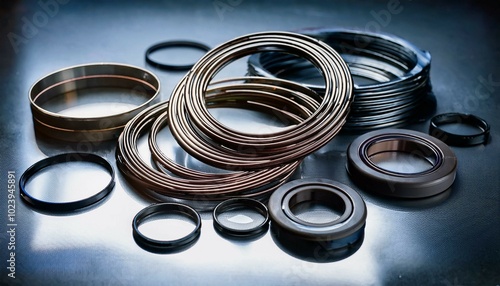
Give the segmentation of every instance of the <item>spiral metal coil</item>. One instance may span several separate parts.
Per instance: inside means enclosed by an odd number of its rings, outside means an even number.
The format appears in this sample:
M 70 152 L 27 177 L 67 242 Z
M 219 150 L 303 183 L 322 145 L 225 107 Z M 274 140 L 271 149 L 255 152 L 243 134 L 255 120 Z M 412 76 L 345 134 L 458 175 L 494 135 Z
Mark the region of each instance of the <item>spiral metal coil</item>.
M 339 29 L 319 29 L 315 30 L 306 30 L 302 33 L 325 42 L 339 52 L 348 65 L 351 73 L 356 78 L 354 86 L 354 101 L 349 115 L 343 129 L 356 131 L 382 128 L 405 125 L 428 115 L 435 105 L 435 99 L 431 93 L 431 86 L 429 77 L 431 58 L 430 53 L 422 50 L 407 41 L 393 35 L 379 34 Z M 301 82 L 321 94 L 325 94 L 325 87 L 322 83 L 318 83 L 318 78 L 322 77 L 315 66 L 301 58 L 286 53 L 266 52 L 252 55 L 248 62 L 248 71 L 250 75 L 270 77 L 277 77 Z
M 157 104 L 145 110 L 128 122 L 119 138 L 116 155 L 118 168 L 136 188 L 147 195 L 163 201 L 181 201 L 200 209 L 196 202 L 209 202 L 208 209 L 216 203 L 234 197 L 265 198 L 291 177 L 303 158 L 326 144 L 338 133 L 345 121 L 352 99 L 352 80 L 347 66 L 340 56 L 329 46 L 308 36 L 285 32 L 266 32 L 243 36 L 225 43 L 208 52 L 183 78 L 174 89 L 169 101 Z M 221 69 L 232 61 L 247 55 L 268 50 L 286 52 L 304 57 L 322 70 L 325 76 L 325 94 L 321 97 L 312 89 L 287 80 L 250 76 L 212 81 Z M 260 111 L 272 115 L 287 126 L 273 133 L 254 134 L 242 132 L 226 127 L 211 115 L 207 109 L 221 107 L 242 108 Z M 229 171 L 221 173 L 208 173 L 188 168 L 177 163 L 163 154 L 157 141 L 158 132 L 167 126 L 181 147 L 189 154 L 203 163 Z M 148 142 L 152 158 L 152 166 L 140 156 L 137 145 L 139 138 L 149 132 Z
M 298 160 L 319 149 L 331 140 L 341 130 L 353 99 L 351 75 L 347 66 L 338 53 L 322 42 L 304 35 L 284 32 L 263 32 L 239 37 L 223 44 L 208 52 L 192 69 L 181 83 L 177 85 L 170 98 L 169 115 L 171 131 L 182 147 L 194 157 L 208 164 L 219 168 L 248 170 L 276 166 Z M 323 97 L 314 113 L 305 120 L 282 131 L 259 135 L 236 131 L 221 124 L 208 112 L 205 94 L 208 84 L 218 71 L 234 60 L 244 56 L 264 51 L 286 52 L 305 58 L 320 69 L 325 81 Z

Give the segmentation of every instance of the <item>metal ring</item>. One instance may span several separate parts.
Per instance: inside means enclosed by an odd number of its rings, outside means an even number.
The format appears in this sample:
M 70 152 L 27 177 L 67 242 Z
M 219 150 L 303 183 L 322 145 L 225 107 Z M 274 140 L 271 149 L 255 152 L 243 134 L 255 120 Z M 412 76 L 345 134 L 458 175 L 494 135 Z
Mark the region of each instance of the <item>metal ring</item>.
M 187 203 L 200 209 L 213 208 L 213 204 L 235 196 L 258 198 L 266 196 L 287 180 L 301 163 L 297 161 L 279 166 L 252 171 L 237 171 L 237 169 L 227 173 L 203 173 L 180 166 L 163 155 L 156 143 L 156 135 L 159 130 L 166 126 L 170 127 L 168 112 L 169 102 L 163 102 L 149 108 L 138 115 L 128 123 L 118 141 L 116 156 L 118 166 L 120 170 L 130 182 L 137 186 L 136 189 L 151 195 L 160 200 L 184 199 Z M 264 112 L 271 111 L 276 115 L 294 122 L 299 122 L 311 114 L 316 105 L 311 103 L 302 105 L 278 95 L 264 93 L 260 95 L 253 93 L 253 97 L 243 94 L 233 95 L 233 87 L 241 90 L 242 84 L 235 85 L 234 80 L 228 79 L 230 84 L 210 86 L 207 92 L 207 103 L 209 108 L 223 107 L 228 106 L 235 107 L 254 108 Z M 149 142 L 154 162 L 158 165 L 158 169 L 153 168 L 142 158 L 137 149 L 137 139 L 149 131 Z M 249 78 L 249 82 L 243 90 L 255 92 L 255 83 Z M 171 173 L 162 171 L 163 168 L 168 169 Z M 280 81 L 270 80 L 279 84 Z M 283 106 L 287 110 L 280 110 Z M 295 96 L 300 98 L 296 92 Z
M 431 92 L 430 78 L 429 78 L 431 58 L 430 53 L 423 51 L 404 39 L 392 35 L 353 30 L 321 28 L 323 29 L 306 29 L 299 32 L 323 41 L 335 49 L 348 64 L 351 74 L 365 80 L 370 79 L 372 83 L 360 84 L 355 79 L 354 88 L 354 99 L 343 130 L 362 130 L 382 128 L 409 123 L 427 115 L 422 113 L 423 107 L 435 105 L 435 99 Z M 248 60 L 249 74 L 270 77 L 278 77 L 298 81 L 322 94 L 325 92 L 325 86 L 313 81 L 322 76 L 318 71 L 316 67 L 296 56 L 280 52 L 267 52 L 252 55 Z
M 276 166 L 302 158 L 325 145 L 337 134 L 344 123 L 352 99 L 352 80 L 346 64 L 331 47 L 310 37 L 288 32 L 264 32 L 239 37 L 214 48 L 203 57 L 198 62 L 186 76 L 185 80 L 177 85 L 170 98 L 169 114 L 172 133 L 177 140 L 192 142 L 187 150 L 191 155 L 204 162 L 221 168 L 234 167 L 247 170 L 259 168 Z M 218 71 L 232 61 L 246 55 L 270 50 L 275 51 L 282 51 L 302 56 L 320 68 L 325 79 L 325 95 L 316 111 L 308 118 L 295 126 L 291 126 L 284 132 L 257 135 L 233 130 L 221 124 L 209 113 L 206 107 L 205 92 L 209 83 Z M 188 129 L 181 127 L 180 120 L 190 123 Z M 187 118 L 178 116 L 182 109 L 186 110 Z
M 347 152 L 348 159 L 347 170 L 354 182 L 369 191 L 388 196 L 403 198 L 422 198 L 432 196 L 442 192 L 449 188 L 455 180 L 457 164 L 457 159 L 451 148 L 441 141 L 424 133 L 410 130 L 398 129 L 387 129 L 369 132 L 356 138 L 349 146 Z M 428 170 L 414 173 L 404 173 L 387 170 L 376 165 L 369 157 L 385 152 L 403 152 L 424 159 L 432 166 Z
M 243 237 L 247 237 L 254 236 L 260 234 L 264 232 L 268 229 L 269 215 L 267 207 L 259 201 L 253 199 L 245 198 L 232 198 L 234 199 L 229 199 L 220 203 L 214 208 L 213 213 L 213 218 L 214 226 L 217 230 L 221 232 L 232 236 Z M 223 213 L 229 211 L 234 211 L 241 210 L 244 209 L 250 209 L 255 211 L 261 214 L 265 219 L 258 225 L 251 228 L 233 228 L 224 224 L 220 221 L 218 217 Z
M 198 212 L 194 209 L 186 205 L 177 203 L 162 203 L 158 204 L 154 204 L 147 207 L 138 212 L 134 218 L 132 224 L 134 238 L 139 245 L 147 250 L 160 251 L 169 251 L 178 250 L 192 244 L 200 235 L 201 223 L 201 218 Z M 140 232 L 139 227 L 144 220 L 150 217 L 159 214 L 180 214 L 192 220 L 196 227 L 187 235 L 181 238 L 173 240 L 158 240 L 150 238 Z
M 102 141 L 116 138 L 129 120 L 153 103 L 158 96 L 160 88 L 160 81 L 155 75 L 148 71 L 138 67 L 128 65 L 112 63 L 95 63 L 70 67 L 54 72 L 37 81 L 31 88 L 29 94 L 31 109 L 36 130 L 50 137 L 68 141 Z M 61 94 L 71 93 L 72 96 L 78 96 L 78 91 L 88 88 L 107 88 L 117 87 L 129 89 L 130 91 L 139 93 L 148 97 L 146 101 L 125 112 L 105 116 L 73 117 L 46 110 L 40 105 Z
M 363 236 L 367 212 L 365 203 L 359 194 L 351 188 L 343 184 L 333 181 L 325 179 L 302 179 L 289 182 L 283 185 L 274 192 L 270 198 L 268 206 L 273 227 L 278 233 L 278 237 L 288 240 L 302 241 L 306 243 L 319 242 L 326 249 L 336 249 L 345 247 L 353 244 Z M 292 209 L 301 204 L 318 203 L 329 204 L 342 213 L 339 218 L 326 222 L 319 223 L 311 222 L 307 222 L 297 217 L 292 210 Z
M 46 211 L 55 212 L 68 212 L 89 206 L 101 200 L 111 192 L 115 184 L 114 177 L 114 170 L 107 160 L 99 156 L 89 153 L 66 153 L 53 156 L 39 161 L 28 168 L 22 175 L 19 181 L 20 194 L 22 199 L 27 203 L 34 208 Z M 57 164 L 69 162 L 78 162 L 76 161 L 94 163 L 105 168 L 111 177 L 110 181 L 102 190 L 91 196 L 77 201 L 67 202 L 60 202 L 62 203 L 44 201 L 31 196 L 26 190 L 26 185 L 31 178 L 38 172 L 47 167 Z
M 193 48 L 201 50 L 205 52 L 209 51 L 211 48 L 201 43 L 196 42 L 192 41 L 165 41 L 167 42 L 162 42 L 154 45 L 148 48 L 145 54 L 145 59 L 147 63 L 157 68 L 164 70 L 180 71 L 189 70 L 194 64 L 181 65 L 177 65 L 160 63 L 151 59 L 151 54 L 157 50 L 175 47 L 180 47 Z
M 429 134 L 450 145 L 457 146 L 471 146 L 481 144 L 485 144 L 488 142 L 490 131 L 490 126 L 485 120 L 472 114 L 454 113 L 446 113 L 437 115 L 430 120 Z M 461 135 L 448 132 L 440 128 L 441 125 L 450 124 L 450 123 L 465 124 L 475 127 L 481 130 L 480 133 L 469 135 Z

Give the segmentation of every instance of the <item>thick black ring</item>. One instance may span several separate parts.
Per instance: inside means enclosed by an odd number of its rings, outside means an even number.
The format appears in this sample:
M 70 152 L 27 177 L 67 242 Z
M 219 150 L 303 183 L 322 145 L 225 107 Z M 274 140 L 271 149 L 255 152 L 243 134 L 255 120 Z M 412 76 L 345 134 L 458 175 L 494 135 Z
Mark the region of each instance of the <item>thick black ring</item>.
M 201 50 L 205 52 L 209 51 L 210 47 L 201 43 L 196 42 L 192 41 L 165 41 L 167 42 L 162 42 L 154 45 L 148 48 L 145 54 L 145 59 L 147 63 L 157 68 L 164 70 L 181 71 L 188 70 L 192 68 L 194 64 L 182 65 L 177 65 L 165 64 L 157 62 L 151 59 L 150 55 L 157 50 L 174 47 L 182 47 L 193 48 Z
M 421 132 L 401 129 L 386 129 L 369 132 L 356 138 L 349 146 L 347 152 L 348 161 L 346 166 L 349 174 L 356 184 L 369 191 L 383 195 L 401 198 L 423 198 L 438 194 L 446 190 L 453 184 L 456 175 L 457 159 L 450 147 L 440 140 Z M 396 152 L 407 152 L 415 156 L 426 159 L 432 166 L 430 169 L 416 173 L 400 173 L 381 168 L 371 161 L 371 156 L 385 152 Z
M 269 217 L 269 213 L 267 208 L 264 204 L 259 201 L 253 199 L 247 198 L 233 198 L 224 201 L 220 203 L 215 207 L 213 211 L 213 215 L 214 227 L 219 231 L 223 233 L 228 235 L 241 237 L 248 236 L 254 236 L 260 234 L 268 230 Z M 219 215 L 227 211 L 236 210 L 242 208 L 246 208 L 254 210 L 261 214 L 264 218 L 264 221 L 258 225 L 254 227 L 246 229 L 237 229 L 229 227 L 220 222 L 218 218 Z
M 27 203 L 34 208 L 46 211 L 55 212 L 67 212 L 72 211 L 89 206 L 99 201 L 108 195 L 112 190 L 115 184 L 114 176 L 114 170 L 107 160 L 97 155 L 89 153 L 64 153 L 41 160 L 29 167 L 22 175 L 19 181 L 20 194 L 22 199 Z M 97 164 L 103 167 L 107 170 L 111 177 L 109 182 L 105 188 L 96 194 L 81 200 L 69 202 L 49 202 L 37 199 L 30 195 L 26 190 L 26 184 L 37 172 L 49 166 L 61 163 L 72 162 L 77 162 L 89 162 Z
M 446 113 L 444 114 L 440 114 L 433 117 L 430 122 L 429 130 L 429 134 L 450 145 L 463 147 L 476 145 L 486 143 L 488 142 L 490 131 L 490 125 L 483 119 L 471 114 L 455 113 Z M 481 130 L 483 132 L 471 135 L 462 135 L 450 133 L 440 128 L 439 126 L 451 123 L 464 124 L 472 126 Z
M 361 196 L 353 189 L 343 184 L 333 181 L 325 179 L 301 179 L 289 182 L 283 185 L 274 192 L 270 198 L 268 206 L 274 230 L 277 232 L 277 237 L 281 239 L 306 243 L 320 243 L 323 248 L 328 249 L 339 249 L 353 244 L 363 236 L 367 213 L 366 206 Z M 291 204 L 310 202 L 319 201 L 324 203 L 343 204 L 344 210 L 343 214 L 336 220 L 326 223 L 308 223 L 294 216 L 291 210 Z M 337 198 L 330 201 L 324 201 L 325 197 L 318 194 L 313 194 L 316 192 L 324 192 Z
M 134 218 L 132 224 L 134 238 L 138 244 L 140 246 L 148 250 L 159 251 L 171 251 L 181 249 L 190 245 L 199 237 L 201 226 L 201 218 L 198 212 L 194 209 L 186 205 L 178 203 L 160 203 L 158 204 L 154 204 L 147 207 L 138 212 Z M 184 237 L 178 239 L 165 241 L 152 239 L 146 236 L 139 231 L 139 226 L 144 219 L 157 214 L 180 214 L 190 219 L 194 222 L 195 226 L 194 230 Z

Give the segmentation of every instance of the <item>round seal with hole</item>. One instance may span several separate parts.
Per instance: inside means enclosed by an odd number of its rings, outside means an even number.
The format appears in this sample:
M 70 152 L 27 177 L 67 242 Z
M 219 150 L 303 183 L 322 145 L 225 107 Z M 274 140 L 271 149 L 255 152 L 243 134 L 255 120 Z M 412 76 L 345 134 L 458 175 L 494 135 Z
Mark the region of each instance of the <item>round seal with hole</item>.
M 156 51 L 163 49 L 172 48 L 192 48 L 200 50 L 206 52 L 210 50 L 210 47 L 198 42 L 183 40 L 177 41 L 167 41 L 156 44 L 148 48 L 145 54 L 145 59 L 147 63 L 153 66 L 163 70 L 180 71 L 188 70 L 195 64 L 179 65 L 161 63 L 156 61 L 151 58 L 151 54 Z
M 319 179 L 302 179 L 289 182 L 283 185 L 274 192 L 270 198 L 268 206 L 273 227 L 278 232 L 277 237 L 293 241 L 308 243 L 314 242 L 319 243 L 326 249 L 339 249 L 353 244 L 363 236 L 367 212 L 365 203 L 361 196 L 353 189 L 336 181 L 318 178 Z M 314 206 L 323 206 L 327 211 L 319 212 Z M 301 215 L 305 213 L 313 213 L 309 217 Z M 315 211 L 320 215 L 314 214 Z
M 240 237 L 246 237 L 255 236 L 264 232 L 268 229 L 269 216 L 267 207 L 259 201 L 248 198 L 231 198 L 220 203 L 213 209 L 213 220 L 215 229 L 225 234 Z M 226 216 L 228 213 L 235 214 L 237 213 L 243 217 L 248 219 L 250 221 L 233 221 Z M 254 218 L 248 218 L 248 216 L 252 216 Z
M 446 113 L 444 114 L 440 114 L 433 117 L 430 122 L 429 130 L 429 134 L 450 145 L 457 146 L 472 146 L 481 144 L 485 144 L 488 142 L 490 131 L 490 125 L 483 119 L 471 114 L 455 113 Z M 474 134 L 467 135 L 453 134 L 442 129 L 441 126 L 447 124 L 465 124 L 476 128 L 481 131 Z
M 134 240 L 142 247 L 157 252 L 168 252 L 178 250 L 180 250 L 189 246 L 196 241 L 200 234 L 201 224 L 201 217 L 196 210 L 187 205 L 178 203 L 161 203 L 157 204 L 154 204 L 147 207 L 138 212 L 134 218 L 132 224 Z M 153 239 L 143 234 L 139 229 L 139 227 L 146 219 L 156 215 L 160 215 L 163 214 L 175 214 L 184 216 L 194 223 L 194 229 L 184 237 L 172 240 L 161 240 Z
M 421 132 L 402 129 L 385 129 L 366 133 L 360 136 L 353 141 L 348 148 L 347 153 L 348 160 L 347 165 L 347 171 L 354 182 L 365 190 L 382 195 L 401 198 L 423 198 L 438 194 L 448 189 L 455 180 L 457 164 L 457 159 L 450 147 L 443 142 L 431 136 Z M 430 167 L 421 171 L 410 173 L 399 172 L 382 167 L 376 164 L 373 159 L 377 156 L 390 156 L 395 153 L 403 153 L 409 158 L 424 160 Z
M 29 167 L 22 175 L 19 181 L 19 186 L 21 198 L 28 204 L 34 208 L 46 211 L 59 212 L 68 212 L 89 206 L 101 200 L 111 192 L 115 184 L 114 177 L 114 170 L 107 160 L 97 155 L 89 153 L 65 153 L 43 159 Z M 107 185 L 103 189 L 91 196 L 80 200 L 65 202 L 51 202 L 42 200 L 32 196 L 26 188 L 26 185 L 31 178 L 40 171 L 45 168 L 54 165 L 69 162 L 77 162 L 75 161 L 93 163 L 102 166 L 108 172 L 111 178 Z

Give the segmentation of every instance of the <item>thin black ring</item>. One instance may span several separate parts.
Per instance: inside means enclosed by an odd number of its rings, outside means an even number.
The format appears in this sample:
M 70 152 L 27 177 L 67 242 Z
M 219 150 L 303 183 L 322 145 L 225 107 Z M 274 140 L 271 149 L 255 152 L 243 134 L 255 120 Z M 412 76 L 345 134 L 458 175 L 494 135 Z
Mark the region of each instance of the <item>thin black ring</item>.
M 115 184 L 114 176 L 114 170 L 107 160 L 97 155 L 89 153 L 64 153 L 41 160 L 29 167 L 22 175 L 19 182 L 20 194 L 22 199 L 27 203 L 34 208 L 47 211 L 56 212 L 67 212 L 72 211 L 89 206 L 101 200 L 111 192 Z M 89 162 L 97 164 L 104 167 L 107 170 L 111 177 L 110 181 L 104 189 L 94 195 L 81 200 L 69 202 L 50 202 L 37 199 L 28 193 L 25 188 L 28 181 L 39 171 L 49 166 L 61 163 L 72 162 L 77 162 Z
M 299 179 L 283 185 L 274 192 L 269 201 L 268 206 L 273 228 L 277 231 L 277 236 L 285 240 L 290 240 L 306 244 L 311 242 L 320 243 L 326 249 L 339 249 L 353 244 L 363 236 L 367 212 L 365 203 L 361 196 L 353 189 L 343 184 L 327 179 Z M 349 212 L 348 217 L 336 220 L 327 224 L 308 224 L 300 223 L 300 220 L 292 220 L 287 213 L 292 213 L 289 206 L 291 197 L 290 193 L 298 189 L 303 190 L 314 190 L 319 188 L 323 191 L 330 191 L 338 196 L 338 192 L 343 193 L 348 199 L 346 200 L 342 199 L 343 203 L 351 205 L 346 207 L 344 213 Z
M 443 114 L 440 114 L 433 117 L 430 122 L 429 130 L 429 134 L 450 145 L 463 147 L 481 144 L 485 144 L 488 142 L 490 131 L 490 126 L 485 120 L 472 114 L 454 113 L 447 113 Z M 469 135 L 462 135 L 450 133 L 440 128 L 439 125 L 453 123 L 471 125 L 483 131 L 480 133 Z
M 157 50 L 174 47 L 182 47 L 193 48 L 207 52 L 211 49 L 207 45 L 197 42 L 185 40 L 181 41 L 167 41 L 156 44 L 148 48 L 145 54 L 145 59 L 147 63 L 155 67 L 163 70 L 182 71 L 188 70 L 192 68 L 195 64 L 181 65 L 177 65 L 165 64 L 157 62 L 151 59 L 150 55 Z
M 193 243 L 200 235 L 201 223 L 201 217 L 197 211 L 187 205 L 178 203 L 160 203 L 158 204 L 154 204 L 147 207 L 138 212 L 134 218 L 132 224 L 134 238 L 139 245 L 139 246 L 156 251 L 169 251 L 183 248 Z M 139 231 L 139 226 L 144 219 L 157 214 L 180 214 L 189 218 L 194 222 L 195 226 L 194 230 L 187 235 L 181 238 L 173 240 L 165 240 L 165 241 L 153 239 L 146 236 Z
M 225 234 L 241 237 L 244 236 L 254 236 L 268 230 L 269 214 L 268 209 L 264 204 L 259 201 L 253 199 L 247 198 L 232 198 L 224 201 L 220 203 L 215 207 L 213 211 L 213 215 L 214 227 L 219 231 Z M 227 211 L 235 209 L 235 208 L 246 207 L 257 211 L 264 217 L 264 221 L 260 224 L 252 228 L 246 229 L 236 229 L 226 226 L 219 221 L 218 215 Z
M 365 133 L 354 140 L 347 149 L 347 157 L 348 161 L 346 167 L 348 173 L 354 182 L 361 187 L 371 192 L 387 196 L 401 198 L 424 198 L 436 195 L 448 189 L 453 183 L 456 177 L 457 159 L 450 147 L 443 142 L 431 136 L 424 133 L 411 130 L 399 129 L 384 129 Z M 427 151 L 432 153 L 436 160 L 432 163 L 433 167 L 428 170 L 416 173 L 402 173 L 390 171 L 380 168 L 371 162 L 368 152 L 368 147 L 384 141 L 409 141 L 421 147 L 413 149 L 411 154 L 422 156 Z M 396 151 L 400 149 L 392 149 L 386 151 Z

